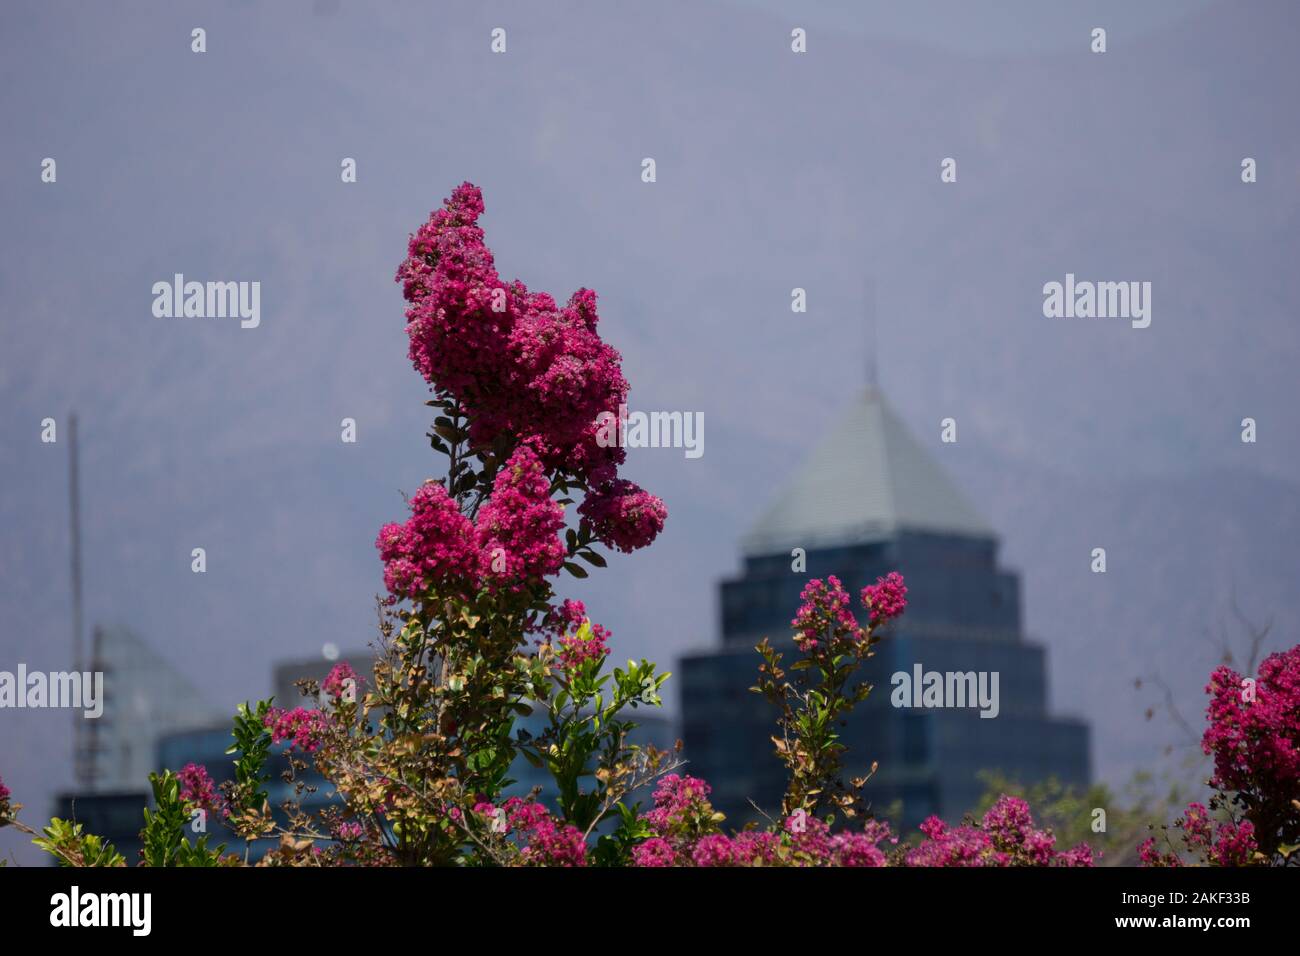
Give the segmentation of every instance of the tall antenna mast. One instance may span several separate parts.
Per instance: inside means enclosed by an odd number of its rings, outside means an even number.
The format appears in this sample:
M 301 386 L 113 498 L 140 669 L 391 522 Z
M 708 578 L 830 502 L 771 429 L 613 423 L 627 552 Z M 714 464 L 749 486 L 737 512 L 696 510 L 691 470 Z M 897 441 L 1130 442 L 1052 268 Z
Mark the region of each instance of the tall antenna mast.
M 863 293 L 865 328 L 865 364 L 866 386 L 869 391 L 876 391 L 878 385 L 875 285 L 874 280 L 868 277 L 863 280 Z
M 75 412 L 70 415 L 69 424 L 70 455 L 69 462 L 70 473 L 69 482 L 70 504 L 71 570 L 73 621 L 73 667 L 76 672 L 82 671 L 83 653 L 82 643 L 83 629 L 83 597 L 80 528 L 79 472 L 77 416 Z
M 83 599 L 79 480 L 79 457 L 77 417 L 74 411 L 69 417 L 69 470 L 71 569 L 73 628 L 73 668 L 76 673 L 83 672 L 84 657 L 83 644 Z M 87 762 L 87 749 L 83 740 L 83 715 L 74 708 L 73 749 L 75 777 L 83 784 L 88 784 L 93 776 L 93 768 Z

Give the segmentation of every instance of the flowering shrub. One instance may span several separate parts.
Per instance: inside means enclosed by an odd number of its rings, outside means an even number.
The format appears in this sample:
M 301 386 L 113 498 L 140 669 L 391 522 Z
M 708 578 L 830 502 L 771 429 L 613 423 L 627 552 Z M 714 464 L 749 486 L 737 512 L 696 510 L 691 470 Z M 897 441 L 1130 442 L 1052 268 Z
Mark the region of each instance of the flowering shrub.
M 1210 811 L 1203 803 L 1190 803 L 1183 816 L 1175 821 L 1173 829 L 1180 834 L 1183 851 L 1207 865 L 1230 866 L 1245 866 L 1255 862 L 1258 849 L 1254 836 L 1254 826 L 1248 819 L 1239 822 L 1212 820 Z M 1183 865 L 1182 857 L 1176 852 L 1158 850 L 1155 837 L 1149 837 L 1138 846 L 1138 854 L 1142 865 L 1152 867 L 1177 867 Z
M 1214 792 L 1207 804 L 1192 803 L 1165 833 L 1165 848 L 1158 847 L 1156 837 L 1148 837 L 1138 848 L 1140 859 L 1146 866 L 1181 866 L 1185 857 L 1210 865 L 1285 864 L 1300 857 L 1300 725 L 1300 646 L 1271 655 L 1261 663 L 1258 678 L 1245 678 L 1227 665 L 1215 669 L 1205 690 L 1210 697 L 1201 748 L 1214 760 L 1214 771 L 1208 782 Z
M 350 702 L 354 701 L 357 690 L 363 681 L 355 672 L 351 665 L 346 662 L 342 662 L 334 666 L 321 685 L 321 689 L 334 704 L 346 698 Z
M 155 808 L 146 813 L 145 861 L 154 866 L 222 861 L 222 850 L 184 836 L 189 814 L 219 810 L 227 827 L 247 843 L 274 841 L 260 861 L 266 865 L 387 864 L 576 864 L 626 862 L 636 838 L 638 818 L 623 796 L 674 766 L 672 755 L 630 745 L 628 711 L 662 704 L 657 693 L 666 677 L 645 660 L 606 672 L 610 634 L 587 619 L 582 603 L 556 600 L 557 577 L 606 566 L 599 545 L 626 552 L 649 545 L 664 528 L 667 510 L 659 499 L 618 474 L 624 449 L 597 439 L 598 419 L 627 402 L 620 355 L 599 335 L 596 293 L 581 288 L 560 308 L 551 296 L 500 277 L 478 221 L 484 210 L 480 190 L 466 182 L 412 235 L 396 277 L 404 292 L 410 360 L 431 387 L 430 447 L 447 462 L 442 474 L 411 494 L 404 520 L 383 525 L 376 539 L 387 595 L 380 607 L 379 655 L 364 694 L 352 669 L 337 667 L 320 686 L 304 681 L 301 689 L 321 707 L 244 704 L 234 718 L 234 777 L 217 791 L 204 769 L 191 765 L 155 780 Z M 554 775 L 559 796 L 555 814 L 532 800 L 501 803 L 511 765 L 520 755 Z M 269 758 L 279 745 L 294 794 L 277 815 L 268 804 Z M 339 799 L 322 813 L 303 810 L 308 766 L 326 777 Z M 535 736 L 516 726 L 519 717 L 539 713 L 545 725 Z M 484 825 L 483 807 L 501 807 L 507 826 Z M 58 834 L 70 859 L 74 835 Z
M 774 738 L 777 754 L 787 768 L 789 781 L 782 808 L 783 814 L 814 813 L 829 806 L 850 819 L 862 812 L 859 793 L 867 778 L 856 778 L 846 782 L 840 777 L 843 746 L 835 729 L 855 706 L 868 696 L 872 686 L 854 681 L 859 663 L 872 655 L 872 647 L 880 639 L 879 628 L 905 611 L 907 590 L 900 574 L 892 573 L 860 591 L 860 599 L 868 613 L 868 625 L 863 628 L 850 608 L 850 597 L 836 576 L 810 580 L 801 593 L 802 604 L 791 623 L 796 646 L 805 656 L 790 668 L 795 677 L 787 679 L 781 656 L 766 639 L 756 648 L 762 660 L 759 683 L 753 688 L 778 708 L 780 737 Z
M 977 821 L 951 827 L 931 817 L 911 848 L 867 812 L 860 795 L 866 777 L 845 780 L 839 726 L 870 692 L 857 670 L 908 604 L 903 576 L 892 572 L 858 592 L 859 610 L 838 578 L 809 580 L 791 626 L 798 659 L 790 663 L 764 639 L 756 691 L 777 707 L 775 747 L 789 780 L 778 818 L 767 827 L 727 833 L 705 781 L 676 773 L 676 755 L 630 744 L 631 713 L 659 705 L 664 675 L 646 660 L 608 669 L 611 636 L 578 601 L 558 599 L 558 579 L 607 565 L 598 547 L 625 553 L 650 545 L 666 526 L 664 502 L 619 474 L 625 451 L 602 438 L 600 423 L 628 399 L 620 355 L 599 335 L 596 293 L 580 288 L 564 304 L 500 276 L 479 224 L 484 208 L 480 190 L 466 182 L 412 235 L 396 277 L 403 289 L 410 362 L 431 387 L 429 444 L 447 465 L 409 497 L 405 520 L 384 524 L 375 539 L 387 595 L 380 600 L 376 661 L 366 680 L 341 663 L 320 683 L 301 681 L 302 692 L 320 706 L 281 707 L 268 700 L 240 705 L 232 723 L 233 776 L 220 786 L 197 764 L 151 776 L 154 805 L 144 811 L 141 862 L 151 866 L 215 866 L 249 862 L 190 833 L 195 818 L 209 813 L 247 845 L 269 844 L 259 865 L 672 866 L 1089 866 L 1093 856 L 1086 844 L 1061 852 L 1051 831 L 1036 827 L 1024 800 L 1003 796 Z M 1244 708 L 1230 698 L 1236 675 L 1219 675 L 1206 748 L 1216 754 L 1216 780 L 1236 794 L 1246 820 L 1213 826 L 1205 807 L 1188 813 L 1183 833 L 1217 862 L 1234 865 L 1253 857 L 1255 836 L 1266 851 L 1295 836 L 1296 813 L 1278 796 L 1296 789 L 1296 652 L 1265 664 L 1259 700 Z M 55 819 L 39 836 L 16 820 L 20 808 L 0 781 L 0 825 L 20 828 L 64 865 L 124 866 L 121 854 L 77 824 Z M 550 774 L 555 786 L 554 806 L 507 793 L 518 756 Z M 278 747 L 294 795 L 275 813 L 270 806 L 268 763 Z M 323 810 L 308 811 L 303 770 L 321 773 L 338 796 Z M 653 785 L 652 806 L 643 812 L 633 795 Z M 535 733 L 518 725 L 523 716 L 539 718 Z
M 1205 753 L 1213 757 L 1215 771 L 1209 783 L 1252 825 L 1261 851 L 1266 857 L 1281 852 L 1289 856 L 1300 842 L 1300 645 L 1282 653 L 1271 654 L 1260 664 L 1258 678 L 1249 681 L 1226 666 L 1215 670 L 1206 689 L 1211 698 L 1207 713 L 1208 725 L 1201 741 Z
M 219 793 L 206 768 L 191 762 L 184 767 L 177 774 L 180 800 L 188 806 L 199 808 L 210 814 L 222 815 L 225 811 L 225 802 Z
M 659 705 L 657 691 L 664 678 L 646 661 L 604 674 L 610 634 L 588 620 L 580 601 L 555 602 L 555 578 L 564 571 L 585 578 L 583 564 L 604 567 L 597 544 L 628 551 L 650 544 L 665 524 L 663 502 L 617 474 L 625 453 L 596 441 L 596 419 L 627 401 L 619 354 L 600 339 L 595 293 L 579 289 L 561 309 L 550 296 L 500 278 L 478 222 L 484 207 L 478 188 L 464 183 L 413 236 L 397 276 L 405 294 L 409 357 L 433 390 L 430 446 L 447 460 L 446 476 L 425 484 L 411 496 L 407 520 L 383 526 L 376 540 L 388 593 L 381 615 L 381 648 L 371 691 L 356 701 L 337 693 L 346 678 L 332 674 L 321 687 L 333 702 L 329 711 L 264 707 L 260 716 L 272 744 L 287 741 L 334 784 L 345 806 L 330 832 L 347 836 L 333 852 L 372 862 L 427 864 L 462 862 L 581 863 L 596 827 L 607 818 L 626 818 L 623 795 L 669 765 L 669 755 L 628 745 L 627 709 Z M 500 803 L 509 768 L 519 754 L 555 775 L 559 795 L 558 818 L 533 801 Z M 301 856 L 297 841 L 316 839 L 320 828 L 296 816 L 286 830 L 272 825 L 253 799 L 243 801 L 245 837 L 280 831 L 285 858 Z M 540 710 L 548 723 L 537 737 L 515 727 L 518 717 Z M 484 826 L 483 807 L 505 807 L 508 827 Z M 612 859 L 625 837 L 604 835 L 599 856 Z M 569 527 L 567 508 L 580 496 L 576 522 Z
M 883 841 L 897 842 L 890 834 L 887 824 L 869 820 L 864 831 L 831 835 L 827 824 L 799 809 L 780 826 L 767 830 L 745 830 L 728 837 L 719 828 L 724 816 L 714 811 L 709 801 L 710 785 L 694 777 L 664 776 L 654 795 L 654 808 L 645 818 L 653 835 L 637 846 L 633 853 L 633 865 L 644 867 L 689 866 L 885 866 L 885 853 L 876 846 Z
M 504 865 L 579 867 L 587 865 L 587 836 L 575 826 L 559 821 L 541 804 L 514 797 L 498 807 L 490 803 L 481 803 L 473 809 L 480 832 L 476 838 L 484 853 L 496 863 Z
M 1055 837 L 1050 831 L 1036 828 L 1028 805 L 1023 799 L 1003 795 L 984 815 L 980 823 L 968 823 L 952 829 L 937 817 L 931 816 L 920 826 L 926 840 L 906 854 L 905 861 L 908 866 L 1046 866 L 1087 867 L 1093 865 L 1093 853 L 1088 844 L 1082 843 L 1070 850 L 1058 851 L 1055 847 Z
M 1066 851 L 1057 850 L 1052 832 L 1036 828 L 1027 804 L 1019 798 L 1002 796 L 981 820 L 952 828 L 933 816 L 921 826 L 925 839 L 913 849 L 901 844 L 886 822 L 868 819 L 862 827 L 833 832 L 827 822 L 798 809 L 778 826 L 765 830 L 746 830 L 729 836 L 720 831 L 721 815 L 714 812 L 708 801 L 709 787 L 703 780 L 665 776 L 655 794 L 655 808 L 646 816 L 654 835 L 640 843 L 633 852 L 633 864 L 642 867 L 691 866 L 773 866 L 916 867 L 949 866 L 974 867 L 1045 866 L 1092 867 L 1094 855 L 1086 843 Z
M 272 743 L 287 741 L 307 753 L 311 753 L 320 748 L 325 727 L 325 715 L 320 711 L 298 707 L 288 711 L 270 707 L 263 719 L 263 723 L 271 732 Z

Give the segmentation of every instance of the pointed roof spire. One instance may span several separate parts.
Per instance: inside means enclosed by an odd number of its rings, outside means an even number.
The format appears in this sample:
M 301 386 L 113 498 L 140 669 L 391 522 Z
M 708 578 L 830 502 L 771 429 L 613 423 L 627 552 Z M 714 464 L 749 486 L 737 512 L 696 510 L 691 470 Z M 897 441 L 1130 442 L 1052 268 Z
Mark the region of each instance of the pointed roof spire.
M 875 281 L 869 277 L 864 279 L 863 285 L 864 311 L 866 340 L 865 347 L 866 379 L 866 389 L 871 390 L 878 388 L 877 340 L 876 320 Z
M 890 537 L 904 529 L 993 538 L 995 534 L 930 454 L 910 433 L 877 389 L 869 386 L 838 424 L 827 434 L 742 540 L 743 552 L 752 555 L 774 553 L 796 547 L 826 547 Z

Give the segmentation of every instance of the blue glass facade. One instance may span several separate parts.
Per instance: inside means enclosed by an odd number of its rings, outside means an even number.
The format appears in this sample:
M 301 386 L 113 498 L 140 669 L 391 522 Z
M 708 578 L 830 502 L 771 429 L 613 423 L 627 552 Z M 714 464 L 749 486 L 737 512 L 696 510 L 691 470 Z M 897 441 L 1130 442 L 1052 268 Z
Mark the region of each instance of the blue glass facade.
M 1090 777 L 1088 727 L 1082 722 L 1049 715 L 1044 649 L 1023 639 L 1018 576 L 998 567 L 995 537 L 901 530 L 884 539 L 808 552 L 806 572 L 793 572 L 791 553 L 747 556 L 741 576 L 721 583 L 721 649 L 684 658 L 680 666 L 683 739 L 691 773 L 711 781 L 717 806 L 734 825 L 759 817 L 749 800 L 775 816 L 784 788 L 784 771 L 773 752 L 775 711 L 749 688 L 756 682 L 758 659 L 753 648 L 765 635 L 792 660 L 796 657 L 789 626 L 807 579 L 836 574 L 852 595 L 891 570 L 901 571 L 908 583 L 908 610 L 888 631 L 862 673 L 875 689 L 842 730 L 848 775 L 866 774 L 874 760 L 880 765 L 865 790 L 874 810 L 910 830 L 933 812 L 953 820 L 974 807 L 984 790 L 978 772 L 995 769 L 1027 784 L 1053 776 L 1064 783 L 1086 785 Z M 997 672 L 999 713 L 983 719 L 978 708 L 908 708 L 891 705 L 891 675 L 912 672 L 917 663 L 927 672 Z

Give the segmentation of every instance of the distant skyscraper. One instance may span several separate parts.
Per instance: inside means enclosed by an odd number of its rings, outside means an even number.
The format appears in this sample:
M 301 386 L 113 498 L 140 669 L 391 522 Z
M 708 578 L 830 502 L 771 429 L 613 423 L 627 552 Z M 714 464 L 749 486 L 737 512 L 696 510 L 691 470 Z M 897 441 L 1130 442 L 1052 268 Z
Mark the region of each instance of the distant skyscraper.
M 143 824 L 142 810 L 150 795 L 148 776 L 155 768 L 158 741 L 169 735 L 209 725 L 219 716 L 217 710 L 206 702 L 196 687 L 131 630 L 119 627 L 95 629 L 89 669 L 104 672 L 104 711 L 97 720 L 83 719 L 78 760 L 84 790 L 56 795 L 53 815 L 85 824 L 86 832 L 95 833 L 112 842 L 132 865 L 136 862 L 141 844 L 137 835 Z
M 148 774 L 154 770 L 157 740 L 164 735 L 211 724 L 223 715 L 205 699 L 196 686 L 128 628 L 96 628 L 92 668 L 104 671 L 104 713 L 94 725 L 94 790 L 148 790 Z
M 897 815 L 908 830 L 933 812 L 952 819 L 973 808 L 984 789 L 977 776 L 981 770 L 999 770 L 1027 784 L 1052 777 L 1069 784 L 1085 785 L 1090 777 L 1088 728 L 1083 722 L 1049 716 L 1044 648 L 1024 640 L 1018 576 L 997 566 L 998 539 L 874 388 L 868 389 L 766 510 L 743 542 L 743 574 L 721 584 L 721 648 L 685 657 L 681 664 L 682 728 L 689 773 L 706 778 L 714 787 L 715 804 L 735 824 L 758 817 L 749 800 L 774 817 L 778 813 L 786 777 L 773 751 L 775 709 L 749 688 L 756 682 L 758 659 L 753 646 L 766 636 L 792 661 L 796 654 L 789 627 L 807 579 L 836 574 L 856 600 L 859 589 L 894 569 L 906 576 L 908 611 L 888 632 L 863 670 L 875 689 L 841 732 L 847 748 L 846 777 L 864 774 L 876 760 L 880 768 L 864 790 L 878 815 Z M 891 675 L 913 672 L 919 663 L 925 672 L 998 673 L 998 716 L 982 719 L 978 708 L 897 708 L 891 705 Z M 806 574 L 791 570 L 795 548 L 806 551 Z

